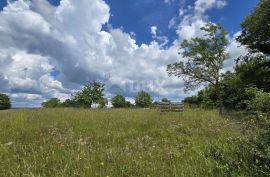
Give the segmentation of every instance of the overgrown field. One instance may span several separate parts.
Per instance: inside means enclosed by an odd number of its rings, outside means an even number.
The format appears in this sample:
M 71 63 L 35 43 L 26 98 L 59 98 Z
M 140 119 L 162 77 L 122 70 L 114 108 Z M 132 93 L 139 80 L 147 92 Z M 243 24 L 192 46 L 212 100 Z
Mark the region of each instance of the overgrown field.
M 119 177 L 164 177 L 227 176 L 251 176 L 249 167 L 244 164 L 238 153 L 242 153 L 236 143 L 247 135 L 243 133 L 243 129 L 240 125 L 229 122 L 219 116 L 216 111 L 187 110 L 183 113 L 175 113 L 161 114 L 155 110 L 126 109 L 96 110 L 74 109 L 31 109 L 27 110 L 12 110 L 0 112 L 0 177 L 17 176 L 60 176 Z

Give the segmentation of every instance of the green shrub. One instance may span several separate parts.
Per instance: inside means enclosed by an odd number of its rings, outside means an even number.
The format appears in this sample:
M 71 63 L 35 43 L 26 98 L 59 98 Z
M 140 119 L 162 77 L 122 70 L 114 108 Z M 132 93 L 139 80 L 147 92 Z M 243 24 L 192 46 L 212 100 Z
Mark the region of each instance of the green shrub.
M 45 108 L 52 108 L 61 107 L 61 103 L 59 99 L 57 98 L 51 98 L 51 99 L 42 103 L 42 106 Z
M 126 102 L 125 97 L 121 96 L 122 95 L 118 95 L 114 97 L 113 97 L 111 101 L 112 104 L 114 108 L 121 108 L 126 107 Z
M 250 88 L 245 90 L 248 95 L 250 95 L 250 100 L 248 100 L 246 101 L 248 105 L 248 109 L 254 111 L 260 111 L 264 113 L 270 113 L 270 93 L 264 92 L 261 90 L 256 89 L 258 88 Z
M 135 99 L 136 106 L 144 108 L 149 107 L 152 103 L 152 99 L 149 93 L 142 91 L 140 91 L 137 95 Z

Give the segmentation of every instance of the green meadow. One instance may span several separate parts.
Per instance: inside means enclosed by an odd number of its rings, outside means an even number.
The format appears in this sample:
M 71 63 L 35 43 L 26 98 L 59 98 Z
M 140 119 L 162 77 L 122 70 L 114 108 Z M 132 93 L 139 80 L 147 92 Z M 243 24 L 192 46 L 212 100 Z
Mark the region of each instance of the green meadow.
M 244 162 L 245 152 L 237 143 L 251 134 L 246 128 L 239 124 L 227 120 L 219 116 L 218 111 L 209 111 L 197 109 L 188 109 L 181 113 L 172 113 L 160 114 L 157 110 L 147 109 L 100 109 L 96 110 L 84 109 L 60 109 L 32 109 L 10 110 L 0 112 L 0 176 L 6 177 L 11 176 L 35 176 L 65 177 L 69 176 L 106 177 L 180 177 L 211 176 L 215 177 L 222 176 L 252 176 L 252 172 L 249 166 Z

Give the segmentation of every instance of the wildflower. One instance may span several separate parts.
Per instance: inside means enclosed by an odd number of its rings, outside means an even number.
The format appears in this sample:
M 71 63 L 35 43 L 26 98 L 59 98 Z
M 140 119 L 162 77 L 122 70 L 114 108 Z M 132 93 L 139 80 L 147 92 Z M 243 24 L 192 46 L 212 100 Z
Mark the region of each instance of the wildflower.
M 103 166 L 104 166 L 104 162 L 101 162 L 100 165 Z

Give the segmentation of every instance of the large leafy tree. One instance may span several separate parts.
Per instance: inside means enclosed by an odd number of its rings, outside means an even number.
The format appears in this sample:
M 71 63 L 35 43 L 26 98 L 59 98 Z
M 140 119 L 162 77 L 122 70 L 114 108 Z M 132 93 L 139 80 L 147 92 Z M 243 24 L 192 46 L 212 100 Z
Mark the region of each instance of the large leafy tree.
M 152 102 L 152 99 L 150 94 L 144 91 L 140 91 L 140 93 L 139 91 L 135 99 L 136 106 L 140 107 L 145 108 L 150 106 Z
M 122 108 L 126 106 L 126 102 L 125 97 L 121 96 L 122 95 L 118 95 L 114 97 L 113 97 L 111 101 L 112 104 L 114 108 Z
M 11 108 L 10 97 L 9 99 L 8 95 L 0 93 L 0 110 L 6 109 L 10 109 Z
M 219 25 L 208 23 L 200 29 L 205 33 L 204 37 L 199 38 L 199 37 L 188 40 L 184 40 L 181 45 L 182 52 L 179 53 L 185 58 L 189 60 L 185 62 L 182 61 L 167 65 L 167 71 L 170 76 L 172 75 L 183 78 L 185 82 L 186 90 L 187 91 L 193 90 L 204 84 L 209 84 L 214 87 L 217 95 L 219 99 L 219 107 L 222 108 L 222 104 L 220 90 L 220 85 L 221 71 L 223 68 L 224 62 L 229 56 L 225 49 L 228 43 L 225 30 Z M 222 109 L 220 109 L 220 113 L 222 113 Z
M 261 0 L 260 2 L 251 14 L 245 18 L 243 22 L 241 24 L 242 27 L 242 31 L 241 35 L 237 38 L 238 41 L 249 48 L 252 53 L 257 52 L 261 52 L 267 55 L 270 55 L 270 0 Z
M 61 101 L 57 98 L 52 98 L 42 103 L 42 106 L 45 108 L 54 108 L 62 106 L 61 105 Z
M 103 100 L 104 93 L 103 95 L 104 88 L 104 84 L 95 81 L 89 84 L 84 85 L 84 86 L 81 91 L 75 93 L 73 100 L 78 104 L 81 106 L 88 107 L 90 107 L 91 108 L 93 103 L 100 103 L 101 100 Z

